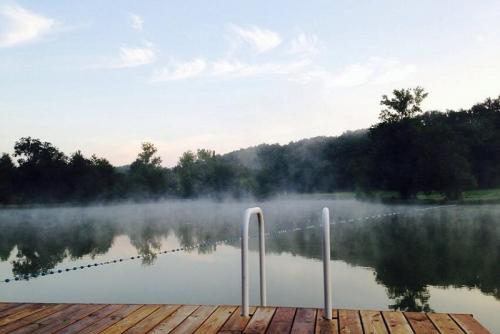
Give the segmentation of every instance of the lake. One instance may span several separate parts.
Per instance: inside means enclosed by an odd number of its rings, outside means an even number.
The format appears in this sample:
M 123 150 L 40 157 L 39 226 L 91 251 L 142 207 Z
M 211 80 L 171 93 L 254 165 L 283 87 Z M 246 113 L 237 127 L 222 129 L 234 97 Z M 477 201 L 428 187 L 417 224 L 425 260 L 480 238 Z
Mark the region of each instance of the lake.
M 0 301 L 67 302 L 240 304 L 240 258 L 239 237 L 242 212 L 248 207 L 258 205 L 264 210 L 266 229 L 271 234 L 266 238 L 267 262 L 268 304 L 273 305 L 322 307 L 322 277 L 320 216 L 322 207 L 329 207 L 331 216 L 333 304 L 337 308 L 382 309 L 471 313 L 494 333 L 500 331 L 500 206 L 430 206 L 386 205 L 349 199 L 341 200 L 318 196 L 303 197 L 283 197 L 259 203 L 230 201 L 218 202 L 207 200 L 166 201 L 146 204 L 127 204 L 78 207 L 15 209 L 0 209 Z M 257 239 L 252 238 L 250 244 L 250 287 L 251 303 L 258 304 L 258 264 Z M 250 235 L 257 235 L 256 224 L 251 224 Z

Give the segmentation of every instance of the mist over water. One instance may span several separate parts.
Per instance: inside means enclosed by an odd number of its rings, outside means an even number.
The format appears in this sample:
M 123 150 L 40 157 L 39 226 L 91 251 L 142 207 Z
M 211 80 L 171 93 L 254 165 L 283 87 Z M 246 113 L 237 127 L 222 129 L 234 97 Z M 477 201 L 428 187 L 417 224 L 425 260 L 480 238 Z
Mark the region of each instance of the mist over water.
M 315 195 L 277 198 L 259 203 L 249 201 L 174 200 L 140 204 L 122 204 L 85 207 L 60 207 L 0 210 L 0 279 L 38 275 L 32 279 L 0 283 L 0 301 L 166 303 L 213 303 L 238 304 L 240 293 L 240 258 L 239 241 L 230 239 L 239 237 L 241 218 L 244 209 L 258 205 L 264 210 L 266 229 L 270 233 L 282 230 L 289 232 L 271 235 L 266 239 L 269 294 L 269 303 L 275 305 L 322 306 L 321 231 L 319 227 L 321 207 L 330 207 L 332 221 L 333 301 L 335 307 L 367 309 L 371 308 L 472 313 L 491 330 L 500 330 L 500 323 L 496 316 L 500 310 L 500 206 L 452 206 L 422 210 L 429 206 L 388 205 Z M 258 303 L 258 281 L 256 239 L 251 239 L 251 303 Z M 63 270 L 121 258 L 128 261 L 67 272 Z M 192 246 L 206 241 L 208 245 L 184 251 L 157 255 L 160 251 Z M 256 233 L 256 224 L 251 224 L 251 235 Z M 229 242 L 217 245 L 212 244 L 221 239 Z M 57 271 L 54 275 L 39 276 L 50 271 Z M 400 215 L 379 216 L 396 212 Z M 127 260 L 138 255 L 141 259 Z

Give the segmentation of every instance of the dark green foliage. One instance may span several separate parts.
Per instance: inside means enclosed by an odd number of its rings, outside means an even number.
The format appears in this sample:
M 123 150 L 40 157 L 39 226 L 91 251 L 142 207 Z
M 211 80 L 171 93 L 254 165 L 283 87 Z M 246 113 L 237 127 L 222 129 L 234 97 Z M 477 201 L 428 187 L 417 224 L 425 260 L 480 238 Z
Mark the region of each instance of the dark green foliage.
M 393 90 L 393 96 L 390 100 L 387 95 L 383 95 L 380 104 L 388 108 L 382 110 L 379 117 L 382 122 L 396 122 L 413 117 L 422 112 L 420 106 L 421 102 L 429 95 L 420 86 L 413 89 L 407 89 Z
M 54 146 L 47 142 L 42 142 L 38 139 L 33 139 L 29 136 L 21 139 L 14 145 L 14 156 L 18 158 L 17 161 L 19 165 L 18 170 L 18 178 L 15 179 L 17 191 L 23 201 L 59 201 L 65 199 L 68 192 L 68 185 L 65 181 L 65 172 L 67 168 L 68 158 Z
M 0 203 L 11 203 L 15 201 L 14 190 L 15 192 L 15 185 L 16 173 L 17 171 L 9 155 L 4 153 L 0 158 Z
M 167 188 L 168 182 L 168 176 L 161 166 L 161 157 L 156 156 L 157 150 L 155 146 L 151 143 L 142 143 L 142 150 L 138 155 L 137 159 L 131 164 L 128 175 L 129 180 L 128 189 L 128 194 L 133 197 L 138 196 L 147 198 L 150 197 L 156 197 L 163 194 Z
M 245 184 L 245 172 L 240 165 L 233 161 L 216 154 L 213 150 L 199 149 L 196 154 L 190 151 L 184 153 L 181 157 L 178 164 L 173 170 L 178 179 L 179 183 L 178 193 L 183 197 L 206 196 L 219 196 L 223 194 L 230 194 L 238 196 L 245 192 L 247 187 Z
M 418 87 L 414 89 L 395 90 L 392 98 L 384 96 L 380 104 L 388 107 L 380 113 L 381 122 L 366 130 L 347 132 L 338 137 L 319 137 L 286 144 L 261 145 L 221 155 L 206 149 L 185 152 L 173 168 L 163 168 L 156 147 L 150 143 L 143 143 L 136 160 L 129 166 L 113 167 L 107 160 L 93 156 L 88 159 L 79 150 L 68 157 L 50 143 L 27 137 L 15 142 L 14 153 L 18 165 L 5 153 L 0 158 L 0 204 L 44 202 L 86 202 L 127 198 L 153 199 L 167 196 L 189 198 L 204 196 L 216 197 L 253 195 L 260 197 L 292 192 L 304 193 L 321 192 L 354 191 L 361 193 L 380 191 L 397 192 L 402 199 L 413 199 L 419 192 L 428 193 L 437 192 L 452 200 L 460 199 L 464 190 L 496 188 L 500 187 L 500 97 L 486 100 L 467 110 L 440 112 L 434 111 L 422 113 L 419 105 L 428 94 Z

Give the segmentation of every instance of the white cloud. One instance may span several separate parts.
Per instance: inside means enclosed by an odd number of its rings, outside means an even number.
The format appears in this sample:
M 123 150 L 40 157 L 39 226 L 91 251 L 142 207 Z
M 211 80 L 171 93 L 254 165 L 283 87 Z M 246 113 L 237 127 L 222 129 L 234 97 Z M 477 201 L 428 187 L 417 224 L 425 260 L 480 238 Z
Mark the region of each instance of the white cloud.
M 266 62 L 268 63 L 250 64 L 235 60 L 226 60 L 222 59 L 216 61 L 211 64 L 212 66 L 210 75 L 215 76 L 220 76 L 224 75 L 231 76 L 245 76 L 268 75 L 291 75 L 300 71 L 305 67 L 311 63 L 307 60 L 303 60 L 294 62 L 280 63 Z
M 118 57 L 114 59 L 104 59 L 100 62 L 96 64 L 85 67 L 90 69 L 101 68 L 121 68 L 136 67 L 146 65 L 155 62 L 157 57 L 153 48 L 153 44 L 148 43 L 143 47 L 130 47 L 124 46 L 120 47 Z
M 155 61 L 156 56 L 152 48 L 150 46 L 142 48 L 138 47 L 133 48 L 125 47 L 120 47 L 120 60 L 115 67 L 134 67 L 149 64 Z
M 311 56 L 315 55 L 319 53 L 318 43 L 318 39 L 316 35 L 311 35 L 309 36 L 301 32 L 296 38 L 291 41 L 289 52 L 293 54 L 305 55 L 306 56 Z
M 398 60 L 394 59 L 376 58 L 370 58 L 367 62 L 350 64 L 335 73 L 322 67 L 319 67 L 299 73 L 293 79 L 298 82 L 305 84 L 314 81 L 320 81 L 326 86 L 331 88 L 342 87 L 352 87 L 371 84 L 374 85 L 388 84 L 404 80 L 410 77 L 416 72 L 416 66 L 412 64 L 403 64 Z
M 236 35 L 239 40 L 244 42 L 251 46 L 257 53 L 263 53 L 273 49 L 281 44 L 282 40 L 278 33 L 270 30 L 260 28 L 256 26 L 252 26 L 245 28 L 232 24 L 230 27 L 231 31 Z
M 17 5 L 8 5 L 0 7 L 0 17 L 4 17 L 0 21 L 0 46 L 4 47 L 17 45 L 35 40 L 45 35 L 53 30 L 57 25 L 56 21 L 42 15 L 35 13 Z
M 375 70 L 371 64 L 352 64 L 345 67 L 340 73 L 333 76 L 331 83 L 333 86 L 340 87 L 349 87 L 358 86 L 367 83 L 370 78 L 373 74 Z
M 416 66 L 412 64 L 404 65 L 399 64 L 391 68 L 385 69 L 379 76 L 374 79 L 374 83 L 379 84 L 387 84 L 395 82 L 401 81 L 409 77 L 417 71 Z
M 198 76 L 202 74 L 205 70 L 207 66 L 206 61 L 202 58 L 197 58 L 190 61 L 180 63 L 176 63 L 169 66 L 163 68 L 155 72 L 152 79 L 153 82 L 164 81 L 170 81 L 186 79 Z
M 130 16 L 131 25 L 134 30 L 141 31 L 143 30 L 143 24 L 144 22 L 143 17 L 137 14 L 131 13 Z
M 173 64 L 157 71 L 153 75 L 152 80 L 153 82 L 191 79 L 203 76 L 220 78 L 225 77 L 246 77 L 264 75 L 282 75 L 289 76 L 294 75 L 310 64 L 309 60 L 303 60 L 295 62 L 281 63 L 274 63 L 270 62 L 266 63 L 251 64 L 237 60 L 220 59 L 213 62 L 208 62 L 202 58 L 196 58 L 194 60 Z

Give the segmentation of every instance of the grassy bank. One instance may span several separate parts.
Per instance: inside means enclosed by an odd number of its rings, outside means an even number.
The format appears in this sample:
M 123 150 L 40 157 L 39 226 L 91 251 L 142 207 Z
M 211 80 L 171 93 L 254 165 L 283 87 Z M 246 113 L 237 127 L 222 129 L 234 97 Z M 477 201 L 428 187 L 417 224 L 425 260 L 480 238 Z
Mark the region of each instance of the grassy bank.
M 383 202 L 411 203 L 434 204 L 448 203 L 469 204 L 481 204 L 500 203 L 500 188 L 493 189 L 469 190 L 463 193 L 463 197 L 458 200 L 447 200 L 445 196 L 441 193 L 436 192 L 426 193 L 418 193 L 416 198 L 408 200 L 401 200 L 397 192 L 385 191 L 381 191 L 370 194 L 358 194 L 356 197 L 369 200 L 379 200 Z

